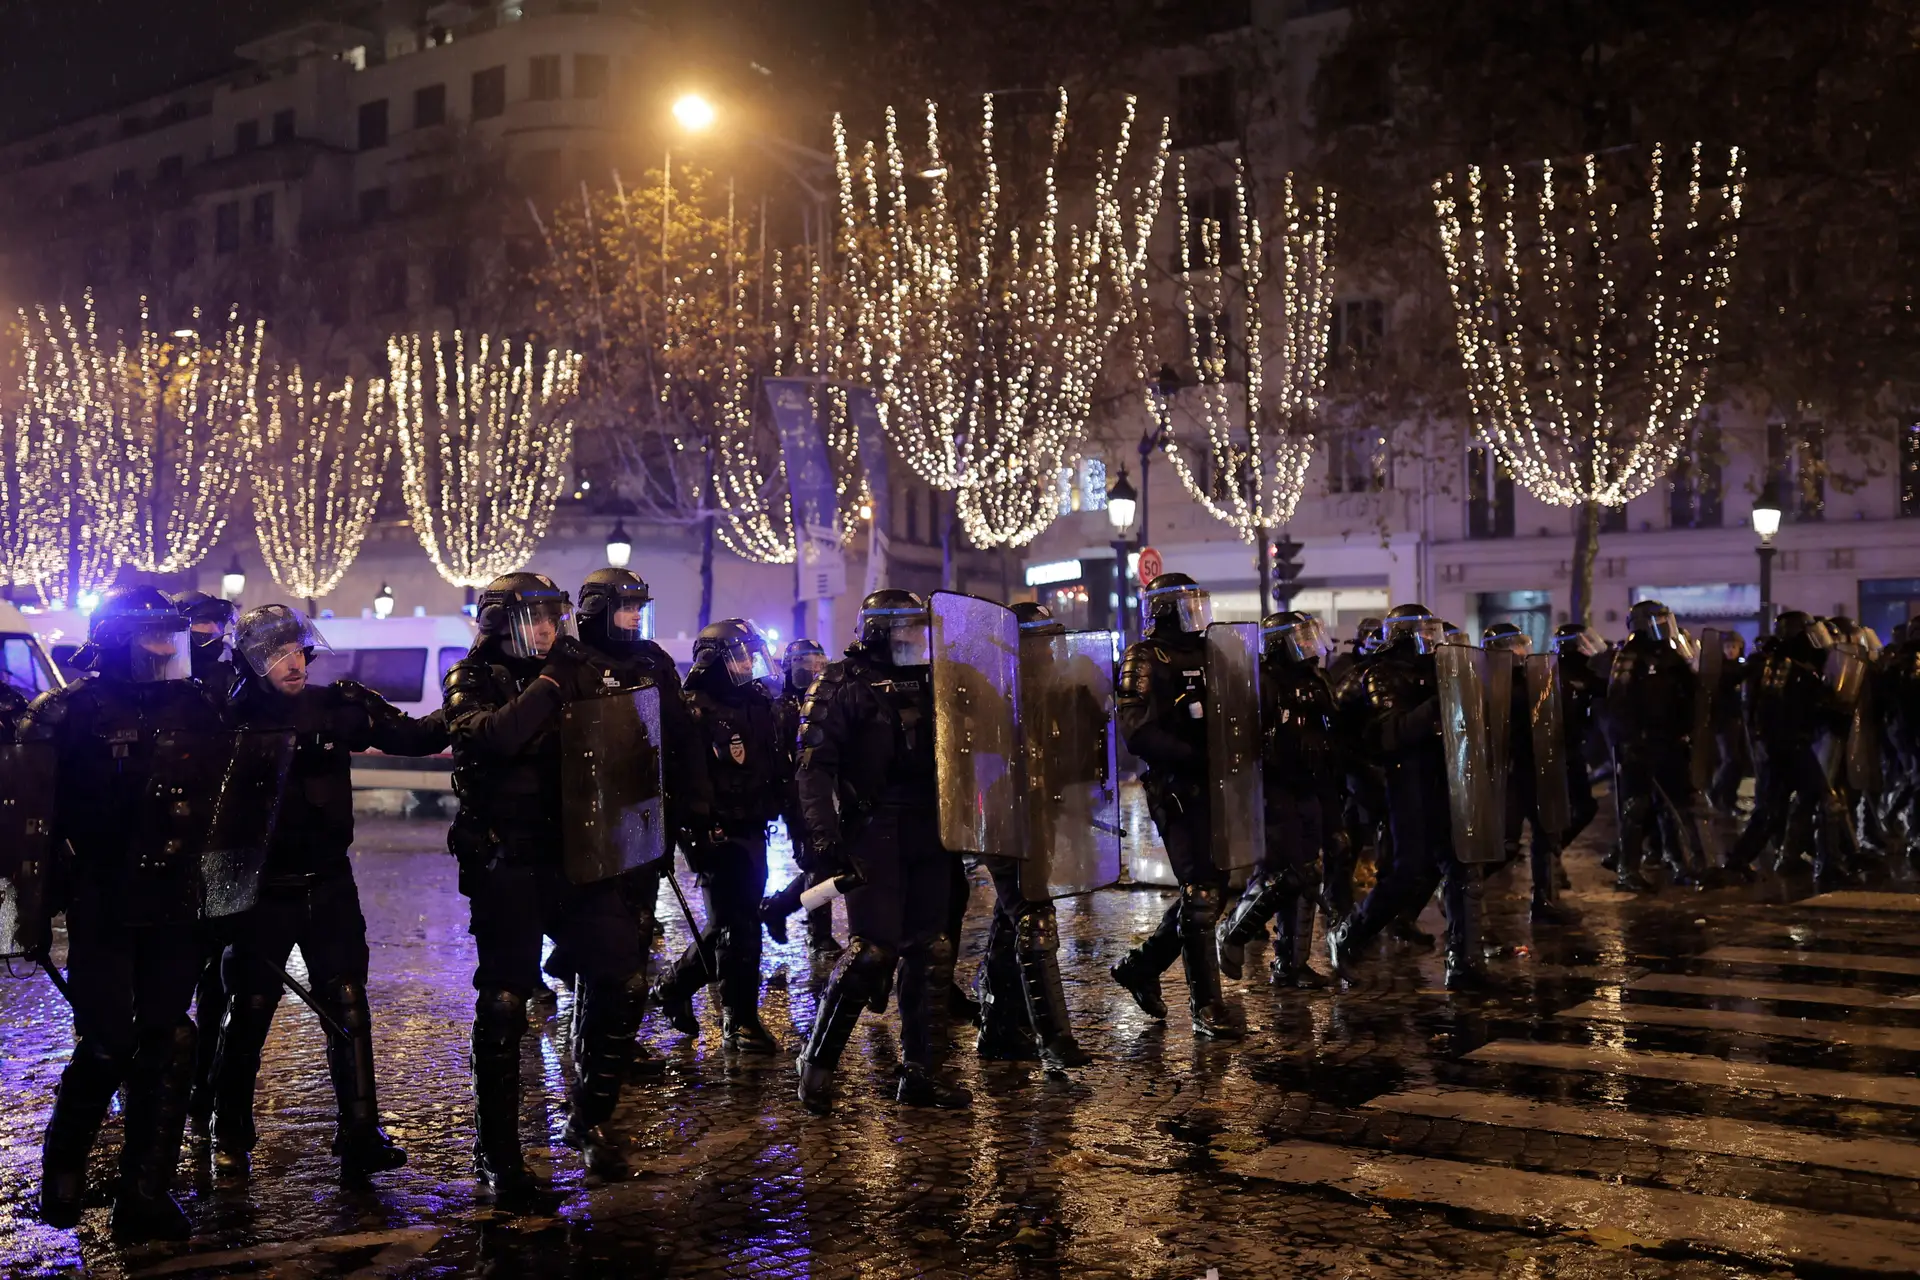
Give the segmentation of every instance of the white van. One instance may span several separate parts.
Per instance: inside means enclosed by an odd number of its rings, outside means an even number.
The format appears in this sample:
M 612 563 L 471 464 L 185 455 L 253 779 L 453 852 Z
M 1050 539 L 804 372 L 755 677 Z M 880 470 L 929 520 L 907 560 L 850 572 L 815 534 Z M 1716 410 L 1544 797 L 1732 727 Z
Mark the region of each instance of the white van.
M 409 715 L 424 716 L 442 707 L 441 682 L 445 672 L 471 650 L 475 633 L 474 621 L 464 614 L 380 618 L 315 618 L 313 623 L 331 650 L 318 653 L 311 669 L 311 681 L 323 685 L 345 677 L 357 680 Z
M 0 680 L 30 700 L 42 693 L 65 685 L 68 681 L 56 665 L 42 637 L 42 627 L 10 603 L 0 599 Z

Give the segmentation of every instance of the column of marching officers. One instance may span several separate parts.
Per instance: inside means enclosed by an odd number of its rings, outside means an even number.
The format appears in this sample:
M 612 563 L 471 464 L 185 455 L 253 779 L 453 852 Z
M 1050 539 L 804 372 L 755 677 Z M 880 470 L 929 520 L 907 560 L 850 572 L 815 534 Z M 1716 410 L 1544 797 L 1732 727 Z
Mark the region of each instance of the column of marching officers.
M 171 1188 L 187 1124 L 207 1132 L 218 1171 L 242 1175 L 255 1142 L 254 1089 L 275 1009 L 292 990 L 319 1014 L 339 1117 L 332 1148 L 344 1178 L 363 1180 L 407 1160 L 378 1119 L 367 934 L 351 865 L 353 752 L 452 756 L 459 810 L 448 835 L 477 953 L 470 1049 L 476 1178 L 504 1204 L 536 1189 L 522 1155 L 523 1039 L 545 972 L 572 989 L 566 1143 L 601 1180 L 631 1172 L 614 1114 L 625 1084 L 662 1071 L 636 1035 L 649 1005 L 684 1035 L 704 1034 L 698 999 L 711 992 L 726 1053 L 776 1055 L 782 1046 L 759 1017 L 762 928 L 780 942 L 805 893 L 811 949 L 837 961 L 796 1057 L 798 1102 L 827 1115 L 840 1059 L 863 1013 L 897 1009 L 901 1105 L 964 1109 L 971 1097 L 941 1070 L 955 1019 L 977 1023 L 976 1052 L 1064 1074 L 1091 1060 L 1074 1036 L 1057 963 L 1059 932 L 1045 874 L 1004 853 L 983 857 L 995 894 L 985 953 L 969 996 L 953 972 L 969 881 L 942 839 L 929 602 L 902 589 L 868 595 L 842 659 L 799 639 L 777 660 L 748 622 L 730 618 L 700 632 L 686 681 L 651 636 L 648 586 L 627 570 L 601 569 L 570 595 L 541 574 L 510 573 L 479 594 L 474 648 L 445 674 L 442 710 L 414 719 L 353 680 L 315 684 L 309 668 L 325 639 L 299 609 L 270 603 L 236 618 L 224 601 L 133 586 L 109 591 L 93 615 L 78 680 L 27 705 L 0 705 L 13 731 L 0 763 L 13 854 L 0 854 L 16 935 L 4 947 L 45 964 L 72 1004 L 76 1039 L 45 1133 L 39 1210 L 49 1225 L 73 1227 L 87 1202 L 88 1158 L 113 1096 L 124 1096 L 124 1133 L 111 1224 L 120 1239 L 185 1238 L 191 1227 Z M 1486 983 L 1480 936 L 1484 876 L 1526 849 L 1534 924 L 1563 924 L 1561 851 L 1596 815 L 1592 765 L 1609 770 L 1620 830 L 1607 859 L 1621 888 L 1646 892 L 1663 864 L 1676 885 L 1744 878 L 1770 848 L 1785 872 L 1808 864 L 1822 886 L 1847 881 L 1920 826 L 1920 641 L 1790 612 L 1751 658 L 1737 636 L 1691 638 L 1658 602 L 1637 603 L 1617 648 L 1580 625 L 1561 626 L 1541 663 L 1517 626 L 1488 627 L 1479 653 L 1504 654 L 1484 705 L 1508 717 L 1492 857 L 1464 849 L 1462 736 L 1455 629 L 1417 604 L 1366 621 L 1345 653 L 1310 614 L 1272 614 L 1257 629 L 1261 850 L 1236 899 L 1218 819 L 1208 594 L 1182 574 L 1163 574 L 1142 593 L 1142 637 L 1090 685 L 1112 698 L 1093 712 L 1137 760 L 1146 805 L 1179 888 L 1157 924 L 1110 972 L 1149 1018 L 1167 1017 L 1162 976 L 1180 961 L 1195 1035 L 1229 1041 L 1243 1035 L 1221 980 L 1242 978 L 1249 943 L 1271 939 L 1270 982 L 1284 988 L 1326 985 L 1309 946 L 1321 914 L 1331 978 L 1350 979 L 1376 935 L 1432 946 L 1413 920 L 1441 892 L 1446 986 L 1469 991 Z M 655 771 L 654 844 L 600 831 L 597 846 L 655 850 L 584 874 L 561 855 L 579 769 L 578 720 L 601 770 Z M 705 894 L 706 925 L 649 985 L 660 885 L 677 847 Z M 1723 852 L 1701 799 L 1730 814 L 1744 771 L 1756 776 L 1751 821 Z M 802 874 L 766 896 L 768 829 L 784 819 Z M 1022 640 L 1065 633 L 1042 605 L 1014 607 Z M 67 971 L 50 964 L 51 920 L 65 913 Z M 832 897 L 844 895 L 849 939 L 832 937 Z M 1366 858 L 1375 879 L 1356 903 L 1355 868 Z M 297 945 L 310 981 L 301 987 L 285 969 Z

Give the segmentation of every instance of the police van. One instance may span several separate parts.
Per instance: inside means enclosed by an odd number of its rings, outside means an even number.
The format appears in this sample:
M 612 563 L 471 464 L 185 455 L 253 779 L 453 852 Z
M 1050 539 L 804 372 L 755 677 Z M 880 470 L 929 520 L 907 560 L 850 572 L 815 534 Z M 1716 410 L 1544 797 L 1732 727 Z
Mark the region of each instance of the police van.
M 67 683 L 43 637 L 43 629 L 11 603 L 0 599 L 0 681 L 30 700 L 49 690 L 62 687 Z

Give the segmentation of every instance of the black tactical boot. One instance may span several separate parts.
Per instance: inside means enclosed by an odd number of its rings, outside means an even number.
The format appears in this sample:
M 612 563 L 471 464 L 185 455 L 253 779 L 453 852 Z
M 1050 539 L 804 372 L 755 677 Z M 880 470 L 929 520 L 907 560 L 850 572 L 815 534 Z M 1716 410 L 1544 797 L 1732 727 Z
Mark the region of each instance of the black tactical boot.
M 906 1064 L 898 1069 L 896 1100 L 904 1105 L 945 1109 L 966 1109 L 971 1106 L 972 1096 L 968 1089 L 942 1082 L 920 1065 Z
M 831 1110 L 831 1089 L 834 1072 L 860 1016 L 894 966 L 895 954 L 856 936 L 851 939 L 819 1003 L 808 1040 L 796 1062 L 798 1098 L 810 1113 L 827 1116 Z
M 1181 954 L 1180 923 L 1181 904 L 1177 901 L 1168 908 L 1154 932 L 1110 969 L 1110 976 L 1131 994 L 1141 1010 L 1153 1019 L 1166 1019 L 1168 1011 L 1161 990 L 1161 976 Z
M 742 937 L 744 931 L 730 928 L 719 931 L 715 942 L 717 966 L 720 972 L 719 993 L 722 1010 L 723 1048 L 729 1051 L 766 1055 L 777 1054 L 781 1046 L 760 1020 L 758 1005 L 760 994 L 760 950 L 758 929 Z
M 501 1200 L 525 1196 L 534 1189 L 534 1180 L 523 1159 L 518 1128 L 520 1097 L 520 1049 L 526 1021 L 526 1002 L 507 989 L 491 989 L 478 993 L 471 1045 L 471 1066 L 475 1098 L 476 1141 L 475 1170 L 478 1180 Z
M 1228 978 L 1238 980 L 1243 976 L 1245 947 L 1250 942 L 1266 934 L 1268 923 L 1290 895 L 1292 889 L 1279 878 L 1256 874 L 1232 908 L 1221 920 L 1218 927 L 1218 960 L 1220 972 Z
M 633 988 L 621 981 L 597 980 L 577 983 L 571 1031 L 571 1045 L 576 1081 L 570 1093 L 570 1116 L 561 1137 L 563 1144 L 582 1153 L 587 1170 L 606 1181 L 626 1180 L 632 1172 L 623 1143 L 611 1130 L 610 1123 L 632 1056 L 639 1009 Z
M 690 946 L 680 959 L 670 965 L 666 974 L 651 994 L 651 1001 L 674 1029 L 689 1037 L 698 1037 L 701 1029 L 700 1021 L 693 1007 L 693 1000 L 700 987 L 708 980 L 707 967 L 698 947 Z
M 902 1064 L 896 1091 L 897 1100 L 907 1105 L 964 1108 L 971 1104 L 971 1095 L 966 1090 L 944 1084 L 934 1073 L 944 1041 L 945 1020 L 937 1010 L 943 991 L 953 984 L 945 978 L 951 967 L 951 948 L 943 937 L 923 948 L 909 948 L 902 955 L 899 967 L 898 999 Z
M 1013 934 L 1002 915 L 996 911 L 990 926 L 986 953 L 976 980 L 977 999 L 982 1010 L 975 1048 L 979 1056 L 985 1059 L 1007 1061 L 1035 1060 L 1040 1056 L 1025 1014 L 1019 969 L 1014 953 Z
M 40 1216 L 47 1225 L 64 1230 L 77 1226 L 85 1203 L 87 1159 L 123 1073 L 123 1064 L 100 1048 L 96 1039 L 82 1036 L 63 1074 L 43 1142 L 43 1164 L 40 1194 Z
M 218 949 L 203 967 L 195 995 L 194 1017 L 197 1033 L 195 1076 L 188 1109 L 190 1127 L 195 1134 L 208 1133 L 216 1101 L 215 1070 L 221 1033 L 229 998 L 222 979 L 220 954 Z
M 1054 1075 L 1089 1064 L 1092 1060 L 1073 1035 L 1058 965 L 1058 921 L 1051 902 L 1027 909 L 1016 924 L 1014 934 L 1020 981 L 1027 1012 L 1045 1069 Z
M 184 1136 L 187 1105 L 193 1082 L 196 1033 L 192 1024 L 184 1020 L 175 1027 L 146 1037 L 137 1049 L 128 1074 L 120 1180 L 111 1221 L 112 1232 L 117 1241 L 184 1240 L 191 1236 L 191 1225 L 170 1191 Z
M 1237 1040 L 1243 1036 L 1222 998 L 1216 931 L 1224 891 L 1218 886 L 1207 884 L 1191 884 L 1183 888 L 1183 910 L 1180 929 L 1184 969 L 1189 991 L 1193 1034 L 1210 1039 Z
M 252 1110 L 263 1048 L 278 1004 L 278 994 L 251 992 L 232 996 L 217 1051 L 214 1072 L 215 1111 L 212 1126 L 215 1164 L 223 1172 L 243 1174 L 250 1166 L 250 1153 L 258 1139 Z
M 1447 944 L 1445 956 L 1445 985 L 1449 991 L 1478 991 L 1487 989 L 1489 982 L 1481 947 L 1482 932 L 1483 882 L 1481 868 L 1476 865 L 1456 865 L 1448 870 L 1444 886 L 1447 920 Z
M 342 980 L 331 983 L 324 994 L 347 1037 L 328 1036 L 327 1056 L 338 1109 L 338 1124 L 332 1150 L 341 1160 L 342 1178 L 355 1181 L 405 1165 L 408 1156 L 380 1126 L 376 1098 L 370 1009 L 364 989 L 355 982 Z
M 785 886 L 762 899 L 759 911 L 759 918 L 768 935 L 775 943 L 784 945 L 789 941 L 788 920 L 800 907 L 800 897 L 808 885 L 810 877 L 804 871 L 795 875 Z
M 1312 928 L 1317 900 L 1310 894 L 1302 892 L 1296 895 L 1293 901 L 1284 905 L 1278 913 L 1280 928 L 1269 970 L 1270 981 L 1276 986 L 1299 988 L 1317 988 L 1326 986 L 1326 980 L 1310 966 Z

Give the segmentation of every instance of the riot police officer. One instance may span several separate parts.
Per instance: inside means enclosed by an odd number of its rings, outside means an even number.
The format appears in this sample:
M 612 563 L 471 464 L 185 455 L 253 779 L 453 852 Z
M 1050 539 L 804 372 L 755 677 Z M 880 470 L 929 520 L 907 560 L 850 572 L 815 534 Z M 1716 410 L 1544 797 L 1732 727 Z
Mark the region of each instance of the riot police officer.
M 1787 611 L 1777 619 L 1773 640 L 1749 666 L 1747 701 L 1748 724 L 1759 754 L 1754 811 L 1727 858 L 1730 870 L 1746 874 L 1767 844 L 1787 837 L 1790 820 L 1800 814 L 1815 828 L 1814 869 L 1816 885 L 1824 889 L 1847 881 L 1852 873 L 1853 834 L 1845 801 L 1837 793 L 1818 750 L 1824 736 L 1839 734 L 1843 742 L 1852 717 L 1839 706 L 1823 674 L 1833 638 L 1824 624 L 1799 611 Z
M 542 933 L 564 948 L 575 971 L 572 1035 L 575 1080 L 563 1143 L 582 1152 L 588 1170 L 606 1179 L 622 1178 L 631 1172 L 623 1145 L 609 1125 L 631 1058 L 645 988 L 634 981 L 642 966 L 642 929 L 621 876 L 572 885 L 562 865 L 562 709 L 580 689 L 604 684 L 608 674 L 570 634 L 571 608 L 567 594 L 545 576 L 520 571 L 493 581 L 478 597 L 476 644 L 444 677 L 446 721 L 454 752 L 454 789 L 462 805 L 449 834 L 449 847 L 460 863 L 460 890 L 468 897 L 478 958 L 471 1058 L 476 1110 L 476 1173 L 482 1182 L 507 1199 L 531 1190 L 519 1136 L 520 1056 L 528 997 L 538 985 Z
M 1111 973 L 1151 1018 L 1166 1017 L 1159 979 L 1177 956 L 1184 961 L 1194 1034 L 1208 1038 L 1237 1039 L 1241 1035 L 1222 999 L 1216 929 L 1224 901 L 1227 875 L 1213 861 L 1206 718 L 1207 626 L 1212 619 L 1209 595 L 1184 573 L 1163 573 L 1149 583 L 1142 601 L 1148 632 L 1123 655 L 1117 692 L 1118 718 L 1127 747 L 1148 767 L 1141 780 L 1151 814 L 1181 888 L 1179 898 L 1168 908 L 1154 933 L 1112 968 Z
M 70 983 L 77 1039 L 44 1137 L 41 1216 L 55 1227 L 73 1227 L 83 1208 L 87 1157 L 114 1093 L 124 1087 L 124 1139 L 113 1216 L 114 1233 L 125 1239 L 187 1238 L 190 1224 L 171 1194 L 193 1074 L 196 1031 L 186 1015 L 203 959 L 199 928 L 202 875 L 193 847 L 210 823 L 221 777 L 183 757 L 181 740 L 231 742 L 220 706 L 191 676 L 186 619 L 168 598 L 152 587 L 132 586 L 108 590 L 91 617 L 88 642 L 73 661 L 86 675 L 35 700 L 18 731 L 22 743 L 47 743 L 55 755 L 54 838 L 73 852 L 66 876 Z
M 1528 856 L 1531 874 L 1530 917 L 1537 924 L 1565 923 L 1566 913 L 1556 902 L 1561 833 L 1543 819 L 1534 746 L 1534 721 L 1526 674 L 1526 661 L 1532 650 L 1532 639 L 1515 624 L 1503 621 L 1483 629 L 1482 647 L 1488 651 L 1513 654 L 1509 724 L 1508 776 L 1506 780 L 1505 846 L 1507 862 L 1518 860 L 1523 828 L 1528 832 Z
M 1594 799 L 1588 742 L 1595 733 L 1606 686 L 1604 675 L 1593 665 L 1605 653 L 1605 645 L 1593 631 L 1583 624 L 1570 622 L 1558 627 L 1549 645 L 1560 661 L 1563 737 L 1570 798 L 1570 827 L 1563 835 L 1563 846 L 1570 844 L 1598 813 L 1598 805 Z
M 1394 856 L 1355 913 L 1328 931 L 1329 958 L 1338 977 L 1351 978 L 1360 949 L 1399 915 L 1417 915 L 1437 887 L 1443 890 L 1447 925 L 1445 974 L 1449 990 L 1484 987 L 1486 979 L 1480 948 L 1482 868 L 1460 862 L 1453 847 L 1448 774 L 1442 745 L 1441 703 L 1433 651 L 1445 642 L 1445 623 L 1420 604 L 1395 606 L 1385 621 L 1385 643 L 1350 694 L 1354 704 L 1348 709 L 1366 752 L 1385 763 L 1388 817 Z
M 213 1140 L 217 1162 L 243 1169 L 256 1138 L 252 1106 L 263 1047 L 281 997 L 283 972 L 293 946 L 299 945 L 313 992 L 344 1034 L 329 1034 L 326 1053 L 338 1111 L 333 1149 L 345 1177 L 356 1179 L 405 1164 L 406 1155 L 381 1128 L 376 1103 L 366 927 L 348 854 L 354 838 L 351 753 L 374 748 L 391 755 L 426 756 L 446 749 L 448 738 L 438 713 L 420 720 L 403 714 L 372 690 L 349 679 L 322 686 L 309 683 L 310 663 L 326 641 L 300 611 L 280 603 L 252 608 L 238 620 L 234 645 L 243 666 L 231 702 L 235 718 L 244 729 L 289 729 L 296 735 L 292 769 L 264 866 L 258 903 L 234 920 L 223 975 L 232 1003 L 219 1037 L 214 1083 Z
M 764 641 L 750 622 L 736 618 L 712 623 L 697 635 L 685 696 L 695 727 L 686 749 L 704 764 L 711 782 L 712 812 L 706 825 L 683 832 L 681 844 L 704 890 L 708 925 L 665 974 L 654 999 L 676 1029 L 697 1037 L 701 1026 L 691 1004 L 698 988 L 717 978 L 720 989 L 724 1047 L 755 1054 L 776 1054 L 779 1046 L 759 1017 L 761 943 L 759 910 L 767 876 L 767 825 L 777 816 L 791 779 L 792 756 L 780 737 L 777 707 L 763 683 L 769 674 Z
M 219 698 L 227 698 L 239 673 L 233 661 L 230 646 L 235 618 L 235 607 L 230 601 L 196 590 L 180 592 L 172 598 L 176 606 L 189 621 L 190 633 L 192 675 Z
M 1024 886 L 1020 859 L 990 855 L 981 857 L 994 887 L 995 905 L 976 988 L 980 1012 L 976 1051 L 984 1058 L 1008 1060 L 1039 1059 L 1047 1071 L 1057 1074 L 1092 1062 L 1073 1034 L 1058 965 L 1059 934 L 1055 904 L 1045 892 L 1029 893 Z M 1013 604 L 1024 648 L 1028 638 L 1064 635 L 1068 632 L 1046 606 L 1031 601 Z M 1050 707 L 1045 714 L 1068 716 L 1090 714 L 1105 722 L 1105 708 Z M 1030 745 L 1028 782 L 1031 787 L 1034 757 Z M 1030 725 L 1029 732 L 1040 732 L 1040 726 Z
M 1681 646 L 1688 644 L 1671 611 L 1656 600 L 1637 601 L 1629 611 L 1630 639 L 1612 656 L 1602 726 L 1614 758 L 1614 787 L 1621 816 L 1616 886 L 1628 892 L 1648 889 L 1640 867 L 1659 812 L 1671 814 L 1671 828 L 1680 845 L 1677 854 L 1683 876 L 1697 883 L 1708 871 L 1697 817 L 1691 763 L 1694 712 L 1699 693 L 1698 678 Z
M 1752 772 L 1743 714 L 1742 695 L 1745 684 L 1746 641 L 1738 631 L 1719 632 L 1722 655 L 1718 688 L 1712 703 L 1712 729 L 1717 747 L 1716 760 L 1708 795 L 1712 809 L 1730 817 L 1737 813 L 1737 795 L 1741 779 Z
M 826 652 L 816 641 L 803 637 L 788 643 L 782 659 L 782 691 L 777 703 L 781 740 L 797 762 L 798 738 L 802 709 L 811 690 L 828 663 Z M 800 895 L 818 879 L 803 870 L 762 903 L 761 918 L 769 936 L 782 945 L 787 941 L 787 918 L 800 908 Z M 807 912 L 809 951 L 819 957 L 835 957 L 843 950 L 833 933 L 831 903 Z M 782 810 L 782 818 L 797 859 L 805 836 L 796 783 L 789 786 Z
M 797 785 L 806 833 L 806 870 L 834 875 L 845 886 L 850 939 L 824 994 L 797 1066 L 799 1100 L 817 1115 L 830 1111 L 833 1073 L 863 1009 L 883 996 L 896 965 L 902 1063 L 895 1097 L 908 1105 L 965 1108 L 972 1096 L 935 1075 L 941 1025 L 936 1017 L 936 996 L 952 983 L 953 941 L 945 935 L 952 859 L 939 840 L 931 669 L 930 615 L 924 601 L 906 590 L 886 588 L 865 597 L 856 622 L 857 641 L 821 674 L 803 715 Z
M 1268 921 L 1278 916 L 1278 936 L 1269 968 L 1270 981 L 1284 987 L 1315 987 L 1325 983 L 1309 964 L 1313 917 L 1320 891 L 1322 854 L 1337 865 L 1343 861 L 1338 846 L 1346 837 L 1341 823 L 1340 766 L 1334 744 L 1335 703 L 1320 665 L 1328 650 L 1324 630 L 1312 615 L 1290 611 L 1271 614 L 1262 623 L 1263 648 L 1260 675 L 1265 856 L 1236 905 L 1218 926 L 1221 969 L 1231 978 L 1241 977 L 1245 944 L 1265 934 Z

